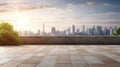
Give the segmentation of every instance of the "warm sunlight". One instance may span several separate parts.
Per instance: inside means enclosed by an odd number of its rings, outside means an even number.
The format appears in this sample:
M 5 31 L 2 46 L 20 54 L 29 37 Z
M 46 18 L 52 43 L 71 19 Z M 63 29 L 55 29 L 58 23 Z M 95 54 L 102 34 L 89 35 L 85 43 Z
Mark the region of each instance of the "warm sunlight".
M 15 28 L 15 29 L 20 30 L 27 30 L 31 27 L 30 22 L 30 18 L 27 14 L 27 13 L 20 12 L 16 11 L 17 12 L 13 12 L 11 13 L 12 17 L 11 15 L 12 21 L 13 22 L 15 23 L 13 24 Z
M 78 0 L 73 1 L 71 0 L 57 0 L 53 1 L 49 0 L 0 0 L 0 21 L 6 21 L 10 23 L 15 27 L 14 29 L 18 31 L 23 31 L 23 32 L 27 31 L 38 32 L 39 29 L 42 34 L 43 30 L 43 23 L 45 26 L 45 32 L 49 34 L 53 33 L 52 30 L 59 33 L 60 34 L 65 34 L 69 32 L 71 33 L 69 34 L 73 34 L 73 32 L 76 34 L 94 34 L 94 33 L 96 30 L 101 32 L 102 30 L 102 33 L 99 33 L 100 34 L 108 35 L 107 31 L 113 30 L 120 26 L 120 19 L 119 21 L 120 16 L 119 10 L 119 5 L 118 1 L 117 3 L 112 2 L 110 3 L 106 1 L 100 1 L 100 3 L 93 0 L 92 1 L 84 0 L 86 1 Z M 73 29 L 72 28 L 76 29 L 73 31 L 72 31 Z M 114 3 L 115 4 L 117 4 L 115 7 Z M 98 33 L 97 31 L 96 34 L 99 34 Z M 112 3 L 114 4 L 112 5 L 111 3 Z M 74 24 L 75 26 L 75 27 L 73 26 Z M 54 28 L 55 26 L 55 30 Z

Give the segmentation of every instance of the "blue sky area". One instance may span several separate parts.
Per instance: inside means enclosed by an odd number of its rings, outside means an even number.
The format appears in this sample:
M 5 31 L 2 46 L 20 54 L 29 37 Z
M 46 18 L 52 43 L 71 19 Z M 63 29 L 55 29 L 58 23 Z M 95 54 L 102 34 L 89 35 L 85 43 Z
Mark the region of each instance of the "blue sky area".
M 79 26 L 84 24 L 87 25 L 92 24 L 90 25 L 100 24 L 105 25 L 103 24 L 110 25 L 120 25 L 120 7 L 120 0 L 0 0 L 0 20 L 2 21 L 6 21 L 10 22 L 20 30 L 21 28 L 21 26 L 26 27 L 26 31 L 28 29 L 36 29 L 40 28 L 44 23 L 48 28 L 49 29 L 50 27 L 57 26 L 59 28 L 65 28 L 69 27 L 74 24 L 74 25 Z

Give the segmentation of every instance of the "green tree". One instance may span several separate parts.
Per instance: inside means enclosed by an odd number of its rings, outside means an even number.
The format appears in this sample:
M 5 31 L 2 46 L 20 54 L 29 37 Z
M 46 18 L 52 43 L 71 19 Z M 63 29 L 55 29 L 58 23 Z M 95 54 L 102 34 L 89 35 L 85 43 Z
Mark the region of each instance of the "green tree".
M 16 32 L 13 28 L 13 26 L 6 22 L 2 22 L 1 24 L 0 22 L 0 41 L 2 44 L 3 45 L 18 45 L 22 43 L 22 40 L 19 38 L 18 33 L 19 32 Z
M 115 30 L 113 34 L 117 36 L 120 36 L 120 28 L 119 28 Z

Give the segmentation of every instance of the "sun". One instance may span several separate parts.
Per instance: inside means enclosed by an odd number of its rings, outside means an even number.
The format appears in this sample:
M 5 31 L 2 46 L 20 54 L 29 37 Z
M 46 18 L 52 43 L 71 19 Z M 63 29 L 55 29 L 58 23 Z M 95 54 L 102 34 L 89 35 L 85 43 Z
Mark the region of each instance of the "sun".
M 30 24 L 30 20 L 31 22 L 29 15 L 28 17 L 27 13 L 19 12 L 12 12 L 12 16 L 11 17 L 13 21 L 11 21 L 15 23 L 13 24 L 15 28 L 15 29 L 20 30 L 26 30 L 30 29 L 31 25 Z
M 25 29 L 23 30 L 27 29 L 28 25 L 28 20 L 24 18 L 20 18 L 15 20 L 16 21 L 15 26 L 15 28 L 20 29 Z

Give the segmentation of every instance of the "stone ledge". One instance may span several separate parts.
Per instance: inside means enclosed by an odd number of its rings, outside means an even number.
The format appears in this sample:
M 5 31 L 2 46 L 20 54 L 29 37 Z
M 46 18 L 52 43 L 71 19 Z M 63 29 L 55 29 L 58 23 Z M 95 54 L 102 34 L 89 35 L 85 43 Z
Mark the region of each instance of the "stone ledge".
M 20 36 L 23 40 L 23 44 L 120 44 L 120 37 L 114 36 Z

